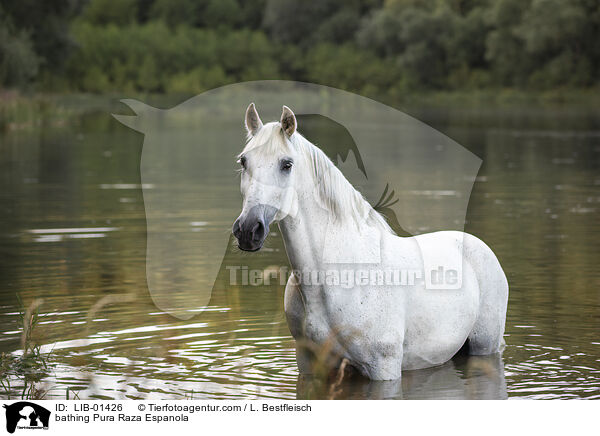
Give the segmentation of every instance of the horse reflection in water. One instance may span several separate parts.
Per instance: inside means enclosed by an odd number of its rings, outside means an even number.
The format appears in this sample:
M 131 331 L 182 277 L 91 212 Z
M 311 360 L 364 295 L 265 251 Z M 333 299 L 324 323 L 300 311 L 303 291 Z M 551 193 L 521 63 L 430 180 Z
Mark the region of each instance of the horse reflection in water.
M 329 377 L 307 376 L 299 375 L 297 383 L 297 400 L 329 399 L 405 399 L 409 400 L 428 399 L 439 399 L 458 400 L 462 399 L 483 400 L 499 400 L 508 398 L 502 357 L 499 353 L 486 356 L 470 356 L 465 353 L 458 355 L 441 366 L 411 371 L 404 371 L 401 379 L 385 381 L 370 380 L 348 371 L 332 373 Z

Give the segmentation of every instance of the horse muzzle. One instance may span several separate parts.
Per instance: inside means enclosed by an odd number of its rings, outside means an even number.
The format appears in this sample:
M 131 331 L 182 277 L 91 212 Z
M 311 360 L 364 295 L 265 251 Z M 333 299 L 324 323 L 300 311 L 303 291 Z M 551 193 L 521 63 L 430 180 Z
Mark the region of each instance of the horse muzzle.
M 270 206 L 262 205 L 253 206 L 245 215 L 243 212 L 233 224 L 232 232 L 238 241 L 238 246 L 241 250 L 250 252 L 257 251 L 262 247 L 269 231 L 269 225 L 276 213 L 276 209 Z

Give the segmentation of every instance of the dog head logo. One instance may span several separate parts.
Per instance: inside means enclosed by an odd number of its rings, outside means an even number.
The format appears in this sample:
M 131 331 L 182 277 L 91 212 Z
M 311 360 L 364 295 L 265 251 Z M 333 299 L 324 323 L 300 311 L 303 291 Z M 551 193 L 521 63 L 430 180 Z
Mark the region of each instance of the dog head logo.
M 22 429 L 48 429 L 51 412 L 43 407 L 31 402 L 23 401 L 4 406 L 6 415 L 6 428 L 9 433 L 14 433 L 17 428 Z
M 250 102 L 255 102 L 264 120 L 280 120 L 282 104 L 292 107 L 298 120 L 298 131 L 304 134 L 302 122 L 306 119 L 315 132 L 327 127 L 309 116 L 325 117 L 338 127 L 339 136 L 333 131 L 325 132 L 328 140 L 315 141 L 329 156 L 353 185 L 357 187 L 371 204 L 378 204 L 396 231 L 401 228 L 404 236 L 439 230 L 463 230 L 469 197 L 481 160 L 456 142 L 429 126 L 402 112 L 358 95 L 320 85 L 283 81 L 259 81 L 230 85 L 203 93 L 171 109 L 158 109 L 134 100 L 123 100 L 136 115 L 114 115 L 117 120 L 144 135 L 140 169 L 147 225 L 146 277 L 150 294 L 157 307 L 181 319 L 188 319 L 208 306 L 216 277 L 224 267 L 223 260 L 231 242 L 231 225 L 239 214 L 240 202 L 239 183 L 234 176 L 238 167 L 235 156 L 241 152 L 245 143 L 244 112 Z M 439 261 L 435 252 L 422 247 L 424 267 L 435 269 Z M 327 148 L 339 142 L 344 129 L 356 145 L 343 150 Z M 462 270 L 461 263 L 447 268 Z

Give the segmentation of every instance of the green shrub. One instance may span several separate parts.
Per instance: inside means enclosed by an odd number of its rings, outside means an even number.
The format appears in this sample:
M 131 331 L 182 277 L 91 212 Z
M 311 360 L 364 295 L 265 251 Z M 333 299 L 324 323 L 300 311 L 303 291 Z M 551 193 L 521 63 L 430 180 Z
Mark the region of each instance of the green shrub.
M 214 88 L 224 85 L 232 81 L 225 73 L 223 69 L 219 66 L 207 67 L 209 68 L 198 67 L 191 71 L 179 73 L 173 76 L 168 82 L 166 89 L 167 92 L 178 93 L 192 93 L 197 94 L 205 91 Z
M 0 85 L 5 86 L 23 86 L 28 84 L 37 76 L 40 60 L 35 51 L 29 33 L 25 31 L 19 31 L 14 28 L 8 17 L 4 16 L 0 8 Z

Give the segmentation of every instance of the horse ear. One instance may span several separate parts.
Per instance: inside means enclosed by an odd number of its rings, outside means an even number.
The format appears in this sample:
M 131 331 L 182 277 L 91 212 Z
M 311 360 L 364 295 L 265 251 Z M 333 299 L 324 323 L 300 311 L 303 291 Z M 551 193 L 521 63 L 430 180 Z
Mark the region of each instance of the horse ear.
M 254 103 L 250 103 L 246 111 L 245 120 L 245 124 L 247 131 L 249 135 L 254 135 L 262 128 L 263 124 L 258 114 Z
M 280 121 L 282 128 L 289 138 L 296 130 L 297 124 L 296 119 L 294 114 L 290 108 L 284 105 L 283 110 Z

